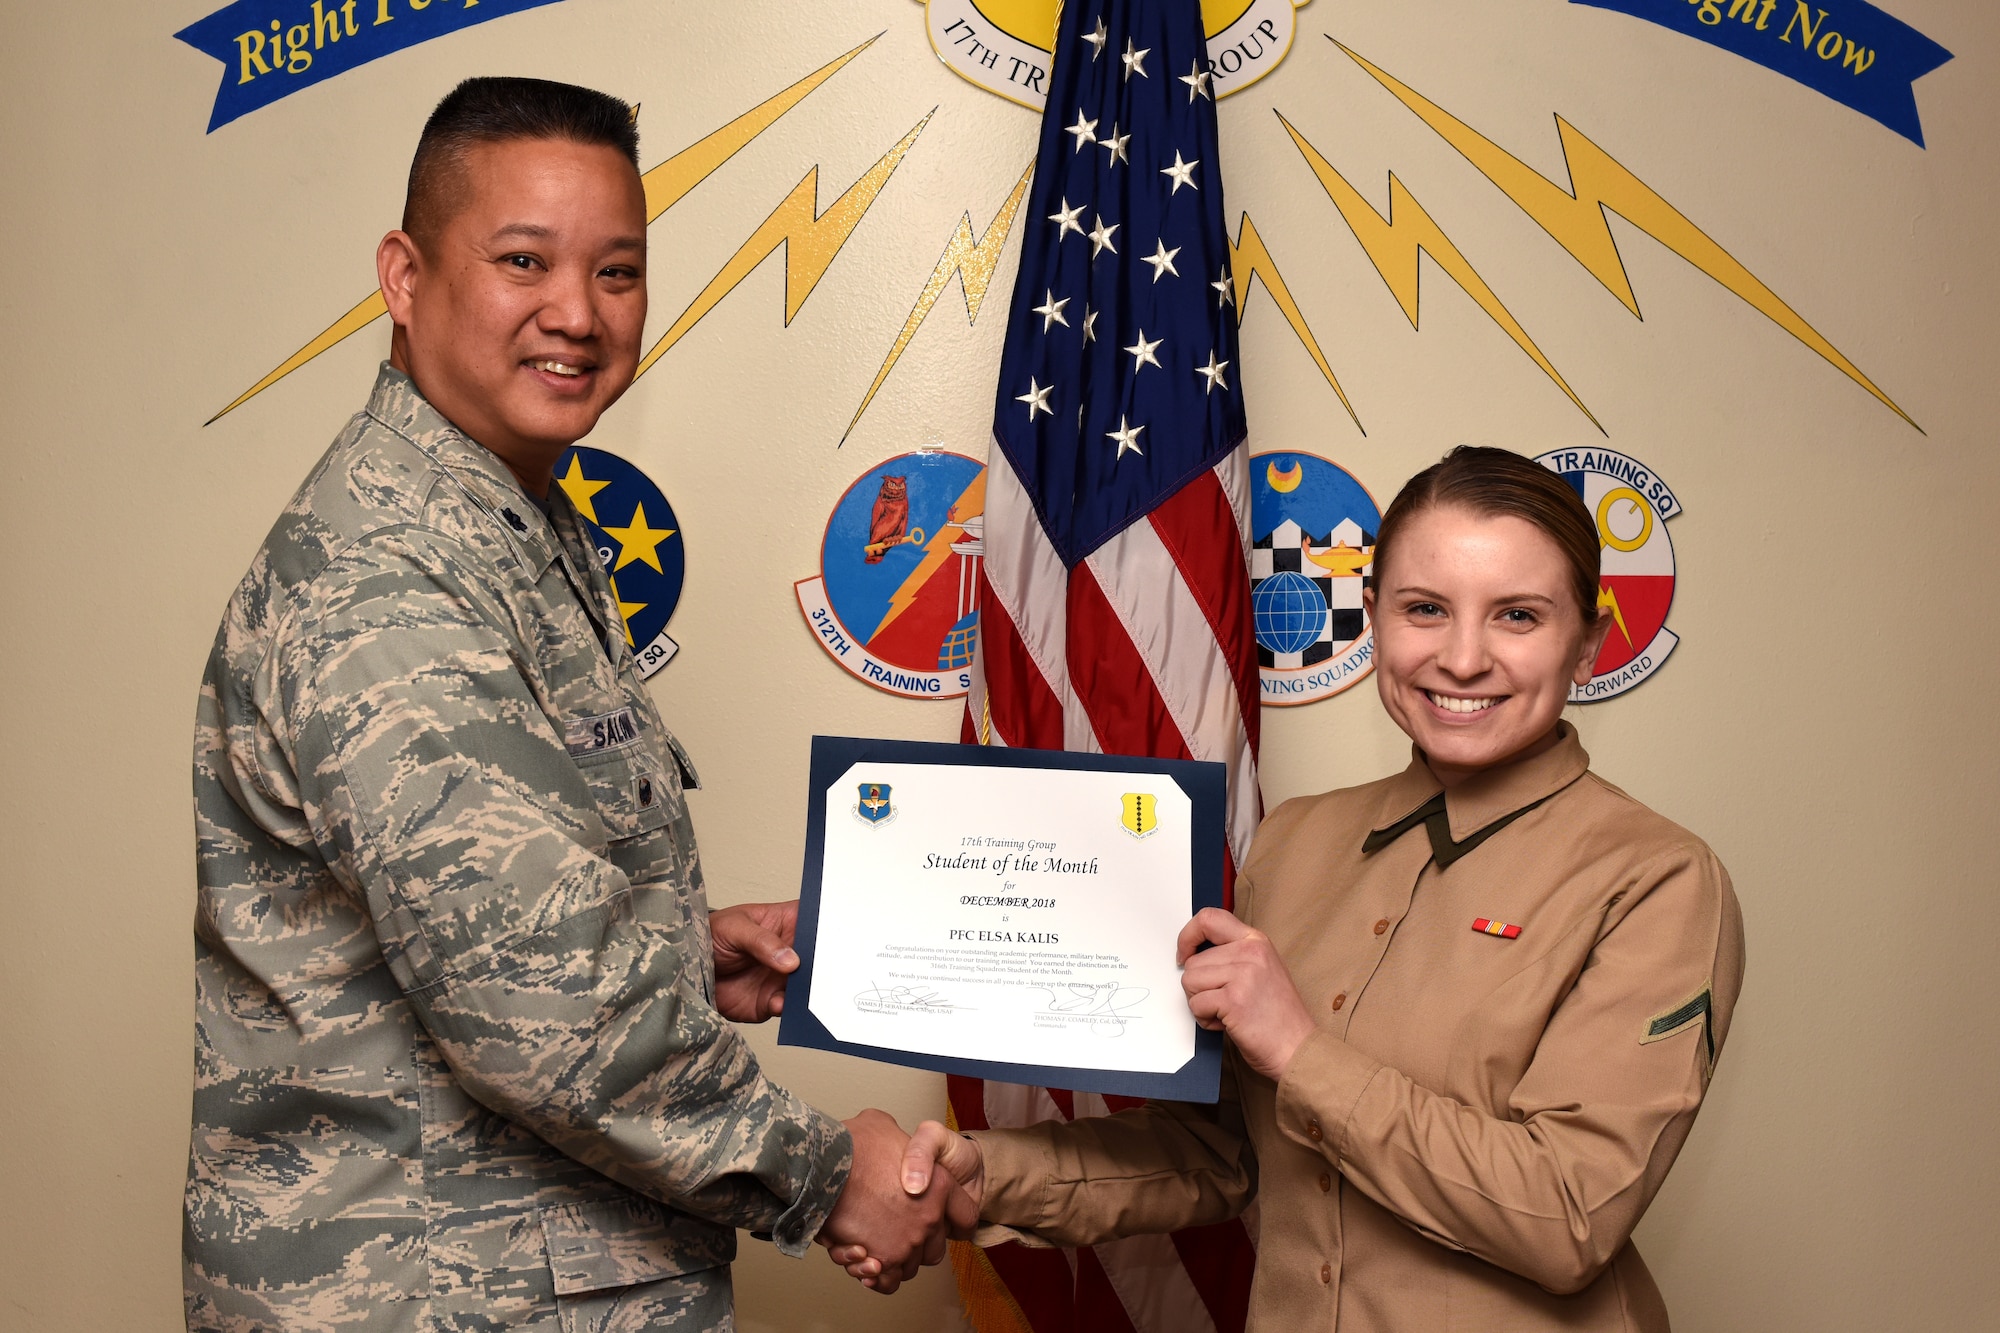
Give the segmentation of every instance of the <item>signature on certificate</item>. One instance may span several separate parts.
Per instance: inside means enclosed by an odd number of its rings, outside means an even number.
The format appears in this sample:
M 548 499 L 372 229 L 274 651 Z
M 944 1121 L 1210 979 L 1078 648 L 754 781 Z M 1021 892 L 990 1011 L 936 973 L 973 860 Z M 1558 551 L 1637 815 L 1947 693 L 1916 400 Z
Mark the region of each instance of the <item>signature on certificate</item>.
M 1148 988 L 1125 986 L 1115 982 L 1099 983 L 1068 983 L 1057 986 L 1039 986 L 1050 997 L 1045 1011 L 1085 1019 L 1093 1035 L 1111 1037 L 1124 1036 L 1127 1025 L 1127 1012 L 1145 1001 L 1149 994 Z
M 897 985 L 885 989 L 873 982 L 854 996 L 855 1007 L 859 1012 L 877 1014 L 912 1011 L 948 1013 L 960 1008 L 931 988 L 922 986 Z

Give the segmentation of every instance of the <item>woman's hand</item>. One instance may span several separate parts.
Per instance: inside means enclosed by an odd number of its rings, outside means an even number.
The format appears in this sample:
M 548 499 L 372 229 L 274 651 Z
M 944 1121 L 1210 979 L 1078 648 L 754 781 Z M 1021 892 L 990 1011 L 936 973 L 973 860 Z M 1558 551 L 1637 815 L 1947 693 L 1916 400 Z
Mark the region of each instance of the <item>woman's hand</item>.
M 1275 1081 L 1281 1078 L 1298 1048 L 1316 1029 L 1281 958 L 1267 937 L 1220 908 L 1207 908 L 1198 913 L 1179 933 L 1176 959 L 1183 968 L 1182 983 L 1190 1009 L 1201 1028 L 1224 1031 L 1252 1068 Z M 1196 952 L 1205 941 L 1215 947 Z

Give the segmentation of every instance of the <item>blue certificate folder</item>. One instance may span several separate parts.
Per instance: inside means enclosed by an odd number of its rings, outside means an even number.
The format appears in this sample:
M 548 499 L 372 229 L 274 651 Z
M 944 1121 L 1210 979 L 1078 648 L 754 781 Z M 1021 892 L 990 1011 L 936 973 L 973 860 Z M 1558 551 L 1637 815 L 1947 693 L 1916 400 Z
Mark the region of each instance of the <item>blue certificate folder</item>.
M 1129 1096 L 1209 1103 L 1218 1100 L 1223 1034 L 1198 1029 L 1193 1058 L 1172 1073 L 1019 1064 L 983 1059 L 970 1049 L 961 1055 L 938 1055 L 854 1044 L 835 1038 L 809 1008 L 819 927 L 826 837 L 827 792 L 857 763 L 921 764 L 1168 774 L 1192 802 L 1191 857 L 1192 911 L 1222 904 L 1226 814 L 1226 767 L 1222 763 L 816 735 L 812 741 L 807 810 L 807 835 L 795 948 L 802 961 L 788 984 L 779 1044 L 830 1050 L 877 1061 L 986 1079 Z

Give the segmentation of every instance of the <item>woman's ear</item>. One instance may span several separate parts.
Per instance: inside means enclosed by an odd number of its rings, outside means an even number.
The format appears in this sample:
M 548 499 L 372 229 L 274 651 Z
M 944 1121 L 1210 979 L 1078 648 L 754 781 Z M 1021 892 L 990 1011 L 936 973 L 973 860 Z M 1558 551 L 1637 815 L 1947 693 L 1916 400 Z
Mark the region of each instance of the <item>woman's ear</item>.
M 1572 675 L 1573 683 L 1586 686 L 1593 677 L 1595 664 L 1615 620 L 1610 606 L 1600 605 L 1591 621 L 1586 623 Z

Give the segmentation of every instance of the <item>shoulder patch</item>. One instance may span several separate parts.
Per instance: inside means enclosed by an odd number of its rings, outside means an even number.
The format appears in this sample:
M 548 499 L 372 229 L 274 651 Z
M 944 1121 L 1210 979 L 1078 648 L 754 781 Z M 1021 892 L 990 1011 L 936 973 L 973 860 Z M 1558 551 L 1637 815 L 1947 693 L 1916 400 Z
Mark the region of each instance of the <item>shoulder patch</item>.
M 1698 1024 L 1702 1027 L 1706 1063 L 1712 1069 L 1716 1054 L 1712 1014 L 1712 985 L 1706 981 L 1700 991 L 1682 1003 L 1651 1018 L 1640 1040 L 1642 1045 L 1670 1038 Z

